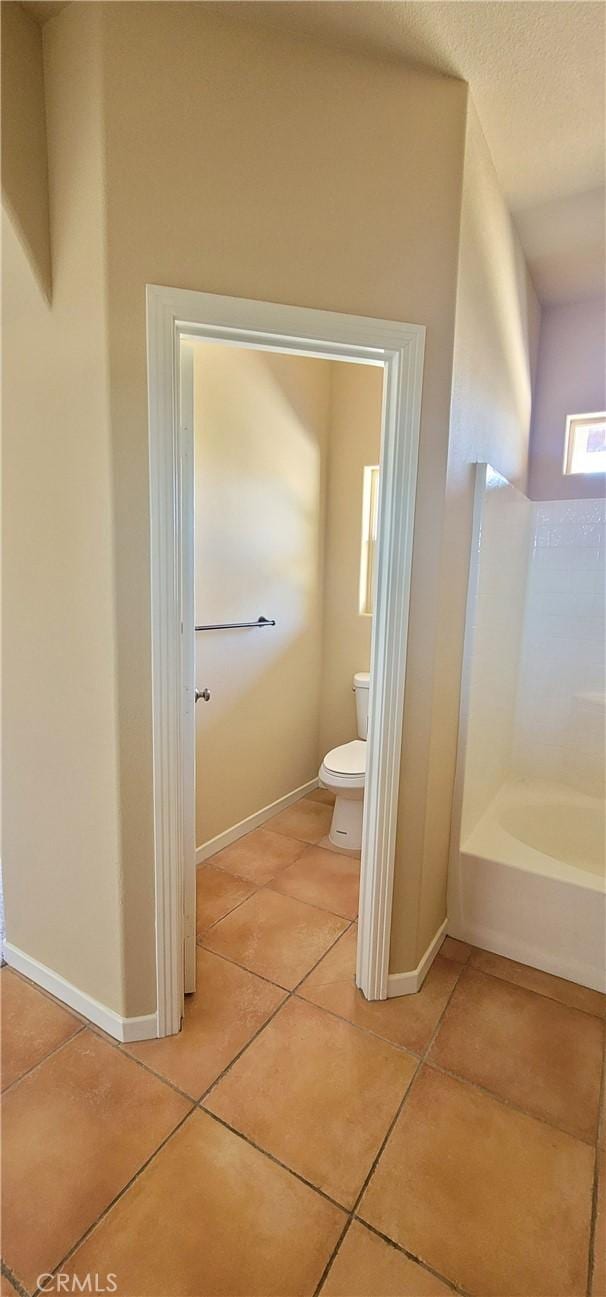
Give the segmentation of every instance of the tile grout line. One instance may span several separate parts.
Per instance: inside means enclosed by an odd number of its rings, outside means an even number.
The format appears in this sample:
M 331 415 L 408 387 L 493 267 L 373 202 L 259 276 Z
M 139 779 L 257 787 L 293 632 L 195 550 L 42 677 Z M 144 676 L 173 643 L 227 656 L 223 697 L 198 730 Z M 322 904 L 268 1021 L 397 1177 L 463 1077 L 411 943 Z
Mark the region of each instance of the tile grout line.
M 394 1128 L 420 1074 L 427 1055 L 433 1043 L 465 966 L 463 963 L 424 1051 L 418 1058 L 417 1066 L 383 1138 L 349 1214 L 350 1222 L 354 1219 L 360 1220 L 365 1226 L 364 1218 L 357 1216 L 357 1210 L 372 1178 Z M 319 1297 L 321 1287 L 329 1274 L 340 1248 L 340 1240 L 328 1260 L 319 1284 L 313 1297 Z M 390 1240 L 397 1249 L 416 1261 L 414 1257 L 398 1244 Z M 424 1262 L 418 1261 L 420 1265 L 431 1273 L 437 1273 L 430 1270 Z M 450 1280 L 445 1281 L 452 1287 Z M 438 1275 L 442 1280 L 446 1276 Z
M 193 1106 L 190 1109 L 162 1142 L 158 1146 L 138 1169 L 128 1182 L 104 1209 L 73 1246 L 55 1269 L 54 1273 L 84 1242 L 89 1235 L 96 1229 L 103 1219 L 113 1208 L 120 1199 L 146 1169 L 169 1140 L 173 1138 L 184 1123 L 189 1120 L 197 1108 L 204 1112 L 214 1120 L 217 1121 L 260 1152 L 262 1156 L 267 1157 L 290 1174 L 301 1181 L 314 1192 L 325 1198 L 342 1212 L 347 1210 L 328 1195 L 270 1154 L 264 1149 L 258 1146 L 239 1131 L 232 1127 L 207 1109 L 202 1108 L 203 1101 L 252 1043 L 290 999 L 294 997 L 307 1003 L 314 1003 L 307 1001 L 301 996 L 297 994 L 303 984 L 315 969 L 329 953 L 337 943 L 350 929 L 354 925 L 355 920 L 346 921 L 345 916 L 334 916 L 344 919 L 347 926 L 337 935 L 332 943 L 322 954 L 313 966 L 307 971 L 294 988 L 290 989 L 282 987 L 268 978 L 265 978 L 249 969 L 244 970 L 259 978 L 276 989 L 285 993 L 283 998 L 270 1016 L 230 1062 L 224 1070 L 197 1101 L 176 1086 L 159 1073 L 128 1053 L 128 1047 L 110 1037 L 78 1014 L 73 1015 L 80 1026 L 71 1036 L 54 1050 L 53 1050 L 24 1074 L 9 1085 L 3 1093 L 7 1093 L 24 1078 L 39 1067 L 44 1062 L 58 1052 L 84 1031 L 87 1027 L 103 1038 L 113 1047 L 126 1054 L 129 1059 L 137 1064 L 162 1083 L 167 1085 Z M 418 1079 L 424 1064 L 432 1067 L 437 1070 L 479 1090 L 494 1100 L 512 1108 L 516 1111 L 535 1120 L 542 1121 L 543 1119 L 516 1107 L 500 1097 L 466 1079 L 448 1071 L 428 1059 L 428 1054 L 432 1047 L 461 976 L 465 968 L 470 967 L 476 971 L 508 985 L 518 986 L 521 984 L 509 980 L 493 973 L 489 973 L 471 964 L 471 952 L 466 961 L 461 962 L 458 975 L 436 1024 L 433 1032 L 423 1054 L 419 1055 L 404 1046 L 396 1046 L 393 1042 L 387 1041 L 392 1047 L 408 1054 L 418 1060 L 416 1070 L 408 1086 L 376 1156 L 354 1204 L 347 1217 L 346 1223 L 338 1241 L 326 1265 L 318 1286 L 317 1293 L 325 1281 L 335 1258 L 338 1253 L 354 1219 L 359 1221 L 366 1227 L 391 1246 L 446 1283 L 455 1291 L 464 1295 L 464 1290 L 459 1288 L 424 1262 L 411 1253 L 375 1228 L 356 1214 L 357 1209 L 372 1177 L 389 1138 L 404 1106 Z M 208 932 L 237 909 L 260 890 L 271 889 L 271 885 L 282 871 L 278 871 L 274 879 L 270 879 L 267 884 L 253 885 L 253 889 L 246 898 L 235 906 L 207 929 Z M 597 1178 L 597 1156 L 594 1180 L 594 1188 L 591 1233 L 589 1253 L 589 1265 L 588 1284 L 591 1285 L 592 1260 L 594 1238 Z M 347 1019 L 320 1006 L 314 1006 L 330 1014 L 340 1021 L 347 1022 L 349 1026 L 353 1026 L 380 1040 L 386 1040 L 368 1028 L 361 1027 Z M 68 1012 L 72 1012 L 53 996 L 35 983 L 30 983 L 30 979 L 24 977 L 24 980 L 32 985 L 42 994 L 53 1003 L 63 1008 Z M 19 1290 L 21 1287 L 20 1282 L 15 1278 L 3 1262 L 3 1270 L 7 1270 L 7 1277 Z M 565 1005 L 564 1007 L 572 1008 L 591 1017 L 596 1017 L 601 1020 L 599 1015 L 584 1009 L 577 1009 L 577 1006 Z M 222 958 L 240 968 L 246 967 L 239 964 L 218 952 L 208 951 L 216 957 Z M 533 992 L 555 1003 L 563 1003 L 545 992 L 533 990 Z M 303 849 L 301 856 L 308 847 L 317 847 L 321 844 L 302 842 Z M 561 1130 L 561 1128 L 544 1121 L 546 1125 L 553 1129 Z M 299 902 L 317 909 L 322 907 L 313 906 L 308 902 Z M 580 1138 L 572 1135 L 567 1131 L 562 1131 L 571 1138 Z M 206 950 L 201 940 L 196 943 Z M 603 1074 L 602 1079 L 602 1089 L 606 1079 Z M 203 864 L 211 864 L 211 858 Z M 243 882 L 250 883 L 250 880 L 242 879 Z M 224 874 L 229 875 L 229 871 L 223 870 Z M 291 839 L 301 843 L 301 839 Z M 221 865 L 216 865 L 215 868 L 221 869 Z M 521 987 L 521 989 L 530 990 L 531 988 Z M 282 834 L 286 837 L 291 837 L 291 835 Z M 196 867 L 201 869 L 204 865 Z M 326 911 L 332 914 L 334 911 Z M 237 875 L 238 879 L 243 876 Z
M 348 1218 L 351 1214 L 348 1208 L 331 1196 L 324 1190 L 314 1184 L 299 1172 L 280 1160 L 277 1156 L 258 1144 L 248 1135 L 230 1124 L 227 1120 L 215 1113 L 211 1109 L 203 1108 L 199 1103 L 197 1107 L 200 1112 L 210 1118 L 264 1157 L 311 1190 Z
M 262 974 L 255 972 L 246 966 L 237 962 L 234 958 L 215 950 L 210 946 L 205 945 L 203 939 L 199 939 L 195 944 L 206 952 L 255 977 L 267 984 L 289 995 L 293 993 L 288 988 L 283 986 Z
M 223 868 L 220 864 L 212 864 L 216 857 L 221 854 L 221 850 L 210 857 L 196 866 L 196 880 L 198 871 L 210 865 L 217 869 L 227 877 L 239 879 L 244 883 L 251 886 L 252 889 L 248 896 L 244 898 L 222 915 L 206 928 L 202 932 L 208 932 L 215 928 L 224 919 L 241 907 L 248 900 L 259 891 L 268 886 L 274 879 L 270 879 L 266 884 L 253 883 L 251 879 Z M 306 848 L 312 844 L 304 843 L 301 839 L 293 838 L 288 839 L 297 842 L 303 847 L 300 855 L 303 855 Z M 291 863 L 296 863 L 298 856 L 295 860 L 284 866 L 284 869 L 289 867 Z M 243 835 L 243 838 L 250 836 L 257 830 L 252 830 L 250 834 Z M 198 935 L 196 932 L 196 944 L 201 944 L 198 940 Z M 280 834 L 282 838 L 288 835 Z M 223 850 L 229 850 L 229 846 Z M 240 841 L 243 839 L 238 839 L 235 841 Z M 283 871 L 279 870 L 278 873 Z
M 0 1258 L 0 1271 L 4 1277 L 8 1280 L 15 1290 L 19 1297 L 30 1297 L 28 1290 L 22 1284 L 12 1270 L 4 1260 Z
M 519 1106 L 509 1099 L 500 1095 L 493 1091 L 461 1074 L 449 1069 L 429 1058 L 423 1058 L 423 1062 L 433 1070 L 454 1080 L 466 1085 L 510 1110 L 542 1125 L 582 1144 L 586 1147 L 594 1148 L 596 1145 L 595 1140 L 576 1134 L 541 1115 Z
M 336 915 L 332 917 L 341 918 L 346 925 L 337 935 L 319 958 L 304 974 L 294 988 L 289 988 L 282 985 L 236 961 L 233 957 L 217 951 L 206 945 L 200 940 L 196 944 L 209 953 L 258 978 L 273 987 L 285 992 L 289 996 L 294 995 L 303 983 L 311 974 L 335 945 L 357 922 L 357 916 L 351 921 Z
M 539 996 L 563 1007 L 596 1019 L 606 1025 L 606 1010 L 602 1014 L 570 1004 L 544 991 L 539 991 L 533 988 L 528 987 L 517 981 L 514 981 L 479 967 L 471 962 L 472 954 L 471 954 L 462 966 L 504 984 Z M 582 984 L 570 982 L 574 987 Z M 472 951 L 482 949 L 479 947 L 474 947 Z M 533 965 L 523 965 L 532 969 Z M 600 995 L 603 993 L 596 990 L 596 994 Z M 590 991 L 594 988 L 582 988 Z M 547 973 L 546 976 L 556 976 Z
M 606 1128 L 606 1117 L 604 1113 L 604 1101 L 606 1094 L 606 1050 L 603 1043 L 603 1058 L 601 1083 L 599 1100 L 600 1104 L 597 1133 L 595 1148 L 594 1174 L 593 1181 L 589 1239 L 587 1277 L 587 1297 L 592 1297 L 593 1288 L 595 1257 L 595 1245 L 597 1222 L 601 1152 L 600 1139 Z
M 353 1215 L 350 1211 L 347 1216 L 342 1230 L 324 1266 L 317 1284 L 314 1290 L 313 1297 L 318 1297 L 322 1289 L 331 1269 L 335 1259 L 344 1243 L 353 1223 L 354 1219 Z
M 86 1022 L 80 1022 L 75 1031 L 46 1054 L 29 1068 L 7 1085 L 1 1092 L 0 1097 L 3 1100 L 18 1085 L 29 1076 L 37 1070 L 46 1062 L 58 1053 L 77 1037 L 89 1028 L 90 1024 Z
M 399 1053 L 406 1054 L 420 1061 L 422 1056 L 418 1051 L 409 1046 L 398 1043 L 370 1028 L 341 1015 L 337 1011 L 306 997 L 297 990 L 291 993 L 295 998 L 303 1003 L 314 1007 L 334 1018 L 338 1021 L 345 1023 L 381 1042 L 388 1045 Z M 378 1001 L 368 1001 L 369 1005 Z
M 196 1098 L 180 1088 L 172 1081 L 129 1052 L 129 1044 L 145 1043 L 147 1042 L 121 1042 L 110 1036 L 97 1026 L 91 1023 L 90 1030 L 110 1047 L 114 1049 L 122 1056 L 126 1058 L 156 1080 L 161 1082 L 190 1104 L 196 1104 Z M 162 1038 L 151 1038 L 157 1040 Z
M 206 1100 L 212 1091 L 226 1075 L 269 1024 L 284 1007 L 288 1001 L 295 997 L 296 991 L 328 954 L 342 937 L 354 926 L 356 920 L 352 920 L 348 925 L 336 938 L 311 968 L 307 971 L 294 988 L 290 989 L 282 987 L 265 979 L 271 986 L 285 993 L 283 998 L 272 1013 L 252 1036 L 229 1062 L 223 1070 L 202 1093 L 196 1102 L 200 1105 Z M 224 956 L 220 956 L 241 969 L 243 966 L 238 964 Z M 247 968 L 245 971 L 250 972 Z
M 199 1109 L 228 1129 L 239 1138 L 241 1138 L 252 1147 L 278 1165 L 288 1173 L 293 1175 L 314 1192 L 323 1197 L 342 1212 L 347 1210 L 343 1206 L 323 1191 L 275 1157 L 235 1128 L 231 1126 L 209 1110 L 201 1106 L 208 1095 L 252 1043 L 282 1008 L 288 1000 L 294 997 L 301 999 L 296 993 L 305 981 L 336 944 L 355 923 L 353 919 L 344 930 L 339 934 L 327 949 L 304 975 L 292 990 L 280 987 L 266 979 L 262 979 L 277 989 L 285 992 L 284 998 L 276 1008 L 272 1014 L 230 1062 L 224 1070 L 198 1100 L 180 1090 L 169 1081 L 158 1073 L 127 1053 L 123 1044 L 107 1037 L 107 1043 L 121 1052 L 126 1052 L 128 1057 L 157 1079 L 166 1084 L 187 1101 L 192 1104 L 190 1111 L 186 1113 L 182 1120 L 142 1165 L 128 1183 L 88 1228 L 86 1232 L 81 1236 L 59 1264 L 63 1264 L 86 1239 L 89 1233 L 93 1231 L 101 1222 L 103 1218 L 112 1208 L 155 1157 L 168 1141 L 192 1114 L 195 1110 Z M 469 1084 L 487 1094 L 487 1096 L 498 1102 L 503 1102 L 512 1107 L 503 1100 L 471 1082 L 452 1073 L 447 1072 L 447 1070 L 428 1062 L 428 1056 L 442 1023 L 443 1018 L 448 1008 L 462 974 L 469 961 L 461 963 L 458 975 L 423 1054 L 419 1055 L 408 1049 L 401 1047 L 401 1052 L 406 1052 L 417 1060 L 417 1069 L 407 1089 L 392 1121 L 355 1202 L 348 1214 L 347 1222 L 331 1255 L 326 1265 L 319 1284 L 324 1282 L 353 1220 L 357 1220 L 387 1242 L 397 1250 L 450 1286 L 455 1292 L 459 1292 L 465 1297 L 465 1292 L 451 1281 L 432 1268 L 386 1235 L 382 1235 L 378 1230 L 356 1214 L 356 1210 L 372 1176 L 386 1144 L 405 1104 L 420 1074 L 422 1065 L 426 1062 L 437 1070 L 449 1075 L 465 1084 Z M 335 1014 L 331 1014 L 331 1010 L 324 1010 L 339 1020 L 346 1022 L 351 1026 L 358 1026 Z M 80 1029 L 63 1044 L 67 1043 L 87 1027 L 84 1022 Z M 100 1029 L 95 1029 L 94 1024 L 90 1024 L 92 1030 L 97 1034 L 104 1036 Z M 375 1037 L 373 1032 L 365 1028 L 357 1028 Z M 521 1109 L 514 1109 L 525 1115 L 533 1118 L 533 1114 L 526 1113 Z M 398 1046 L 393 1046 L 393 1042 L 386 1042 L 397 1050 Z M 235 963 L 235 961 L 227 960 L 227 962 Z M 385 1038 L 376 1036 L 379 1040 Z M 219 955 L 218 958 L 227 958 Z
M 105 1216 L 109 1213 L 122 1197 L 132 1186 L 142 1173 L 150 1164 L 165 1145 L 189 1118 L 197 1111 L 203 1112 L 231 1130 L 229 1126 L 214 1114 L 201 1106 L 204 1099 L 211 1090 L 245 1051 L 252 1042 L 264 1029 L 276 1015 L 286 1002 L 294 993 L 297 988 L 322 960 L 332 947 L 354 924 L 354 919 L 343 932 L 339 933 L 329 948 L 325 951 L 292 991 L 288 991 L 274 983 L 269 982 L 269 979 L 263 979 L 276 989 L 286 992 L 284 998 L 265 1022 L 261 1026 L 255 1034 L 243 1047 L 236 1057 L 231 1061 L 220 1075 L 202 1095 L 198 1100 L 194 1099 L 138 1059 L 129 1054 L 125 1048 L 124 1043 L 114 1040 L 92 1023 L 83 1023 L 76 1035 L 87 1029 L 91 1030 L 99 1037 L 105 1040 L 111 1047 L 116 1049 L 119 1053 L 124 1054 L 132 1061 L 157 1080 L 168 1086 L 191 1105 L 190 1109 L 167 1136 L 150 1155 L 148 1159 L 142 1164 L 128 1182 L 101 1212 L 76 1241 L 69 1250 L 53 1269 L 52 1273 L 56 1274 L 65 1263 L 86 1240 L 91 1233 L 100 1225 Z M 319 1190 L 269 1154 L 237 1131 L 233 1130 L 234 1134 L 248 1142 L 261 1153 L 269 1158 L 298 1179 L 302 1179 L 305 1184 L 315 1192 L 328 1199 L 330 1203 L 343 1211 L 344 1207 Z M 39 1297 L 39 1290 L 35 1289 L 32 1297 Z M 27 1293 L 27 1289 L 22 1289 L 23 1293 Z M 7 1276 L 12 1281 L 12 1276 Z M 62 1044 L 68 1044 L 69 1040 Z M 217 957 L 224 958 L 222 955 Z M 242 967 L 240 964 L 235 966 Z M 235 961 L 226 961 L 232 963 Z
M 66 1263 L 86 1241 L 123 1197 L 132 1187 L 157 1156 L 197 1111 L 195 1102 L 190 1101 L 192 1106 L 152 1152 L 114 1197 L 63 1256 L 47 1273 L 58 1274 Z M 41 1297 L 43 1290 L 36 1288 L 32 1290 L 32 1297 Z
M 275 880 L 271 879 L 266 884 L 256 884 L 250 894 L 244 898 L 218 919 L 203 930 L 202 936 L 206 933 L 213 931 L 226 919 L 239 909 L 260 892 L 272 890 L 274 894 L 323 914 L 328 914 L 349 924 L 357 921 L 358 915 L 352 918 L 328 909 L 313 902 L 303 900 L 288 893 L 278 892 L 272 888 L 272 884 Z M 223 870 L 227 878 L 235 876 Z M 196 944 L 200 944 L 201 938 L 197 937 Z M 298 863 L 294 860 L 293 864 Z
M 443 1273 L 437 1270 L 420 1257 L 392 1239 L 367 1221 L 357 1215 L 354 1220 L 391 1247 L 444 1284 L 460 1297 L 471 1297 L 470 1293 L 452 1280 L 447 1278 Z
M 221 866 L 212 866 L 218 869 L 227 877 L 233 878 L 237 877 L 251 886 L 252 890 L 248 894 L 229 909 L 212 923 L 202 930 L 200 937 L 206 933 L 211 931 L 225 919 L 234 913 L 257 893 L 260 889 L 259 885 L 250 883 L 250 880 L 243 879 L 240 875 L 236 876 L 225 870 L 221 870 Z M 199 944 L 199 935 L 196 929 L 196 944 Z M 206 865 L 196 866 L 196 869 L 203 869 Z
M 6 968 L 19 979 L 37 991 L 44 997 L 57 1007 L 63 1010 L 65 1014 L 73 1016 L 77 1021 L 86 1026 L 89 1021 L 84 1015 L 61 1000 L 43 986 L 10 964 L 5 960 L 1 966 Z

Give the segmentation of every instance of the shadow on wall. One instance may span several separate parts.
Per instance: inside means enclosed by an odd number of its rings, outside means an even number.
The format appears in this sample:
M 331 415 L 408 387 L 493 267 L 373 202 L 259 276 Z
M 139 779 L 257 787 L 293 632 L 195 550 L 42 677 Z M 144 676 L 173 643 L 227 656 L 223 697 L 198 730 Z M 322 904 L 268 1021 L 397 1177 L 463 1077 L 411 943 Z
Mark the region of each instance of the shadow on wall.
M 48 171 L 41 29 L 37 23 L 16 3 L 1 4 L 2 49 L 1 66 L 2 96 L 2 191 L 3 203 L 26 254 L 39 286 L 46 299 L 50 302 L 52 282 L 49 214 Z

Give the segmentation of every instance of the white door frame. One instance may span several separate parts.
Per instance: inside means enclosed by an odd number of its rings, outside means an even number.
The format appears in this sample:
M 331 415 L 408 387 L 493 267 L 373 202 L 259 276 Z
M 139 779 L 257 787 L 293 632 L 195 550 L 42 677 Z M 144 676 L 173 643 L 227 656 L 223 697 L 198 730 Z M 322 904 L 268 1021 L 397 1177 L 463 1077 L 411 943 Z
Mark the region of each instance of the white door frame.
M 193 335 L 237 345 L 354 362 L 381 364 L 385 368 L 377 556 L 377 586 L 370 667 L 369 730 L 364 808 L 357 983 L 369 1000 L 386 998 L 404 693 L 425 330 L 422 326 L 151 285 L 147 285 L 151 577 L 151 616 L 156 932 L 157 1036 L 179 1031 L 183 1005 L 183 891 L 191 809 L 184 806 L 186 760 L 189 753 L 187 729 L 193 701 L 194 680 L 191 676 L 182 594 L 184 537 L 180 393 L 180 344 L 182 336 Z

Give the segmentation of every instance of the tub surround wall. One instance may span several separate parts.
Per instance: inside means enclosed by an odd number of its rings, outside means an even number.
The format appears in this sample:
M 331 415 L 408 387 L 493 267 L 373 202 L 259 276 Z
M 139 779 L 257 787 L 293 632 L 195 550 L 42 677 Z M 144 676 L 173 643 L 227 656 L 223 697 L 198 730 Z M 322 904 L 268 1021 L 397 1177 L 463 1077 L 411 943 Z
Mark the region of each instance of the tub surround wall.
M 538 779 L 559 782 L 595 798 L 604 795 L 606 666 L 603 649 L 606 630 L 606 500 L 532 502 L 486 465 L 478 465 L 477 510 L 470 577 L 459 754 L 460 841 L 464 843 L 503 784 L 512 779 Z
M 606 624 L 606 500 L 584 499 L 537 503 L 532 506 L 532 527 L 527 597 L 522 640 L 512 759 L 516 775 L 562 782 L 594 796 L 605 796 L 605 720 L 606 666 L 604 655 Z
M 504 478 L 485 465 L 477 465 L 476 507 L 478 517 L 474 539 L 472 579 L 475 583 L 475 598 L 470 598 L 470 613 L 466 634 L 467 682 L 468 705 L 461 837 L 463 842 L 511 773 L 514 717 L 518 677 L 518 667 L 526 594 L 531 507 L 527 498 Z
M 605 666 L 603 654 L 606 592 L 605 545 L 606 502 L 599 500 L 556 501 L 532 504 L 501 479 L 488 491 L 492 472 L 479 465 L 473 553 L 470 575 L 458 763 L 449 870 L 449 932 L 486 948 L 600 990 L 606 990 L 603 939 L 606 909 L 603 861 L 606 837 L 605 786 Z

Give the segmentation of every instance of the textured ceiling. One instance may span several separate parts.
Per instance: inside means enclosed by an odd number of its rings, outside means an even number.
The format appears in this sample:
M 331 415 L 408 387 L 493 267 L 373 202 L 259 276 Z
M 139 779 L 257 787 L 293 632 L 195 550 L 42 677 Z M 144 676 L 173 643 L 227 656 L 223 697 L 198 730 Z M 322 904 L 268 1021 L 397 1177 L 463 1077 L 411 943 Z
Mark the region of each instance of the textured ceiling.
M 599 293 L 604 273 L 605 52 L 606 7 L 588 0 L 424 0 L 276 0 L 248 3 L 220 3 L 211 5 L 240 22 L 252 22 L 311 36 L 322 41 L 428 67 L 469 82 L 506 199 L 516 220 L 542 300 L 562 300 Z
M 599 293 L 604 280 L 604 179 L 606 144 L 605 77 L 606 6 L 593 0 L 358 0 L 217 0 L 207 0 L 206 8 L 215 9 L 239 23 L 254 23 L 404 62 L 420 64 L 469 82 L 507 202 L 514 215 L 540 296 L 545 301 L 560 301 Z M 51 0 L 31 0 L 23 6 L 42 22 L 64 6 Z

